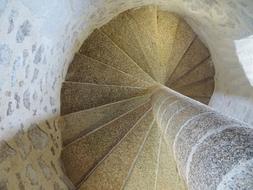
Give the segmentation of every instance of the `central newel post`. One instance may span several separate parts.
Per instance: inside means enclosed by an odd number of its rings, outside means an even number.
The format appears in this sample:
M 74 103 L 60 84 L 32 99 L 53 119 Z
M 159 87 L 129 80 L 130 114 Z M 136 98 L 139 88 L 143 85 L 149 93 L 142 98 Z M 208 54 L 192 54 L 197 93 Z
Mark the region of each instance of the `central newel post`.
M 170 153 L 171 167 L 171 175 L 180 175 L 184 180 L 188 189 L 195 190 L 209 190 L 218 189 L 222 190 L 235 189 L 253 189 L 253 128 L 246 124 L 223 115 L 200 103 L 184 96 L 168 88 L 160 88 L 153 95 L 153 110 L 157 121 L 163 135 L 163 139 L 166 143 Z

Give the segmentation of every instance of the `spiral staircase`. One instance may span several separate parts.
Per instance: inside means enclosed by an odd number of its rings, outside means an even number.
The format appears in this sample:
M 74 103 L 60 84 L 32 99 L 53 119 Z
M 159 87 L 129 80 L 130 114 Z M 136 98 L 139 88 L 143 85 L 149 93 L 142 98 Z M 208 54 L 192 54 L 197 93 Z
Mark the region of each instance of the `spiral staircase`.
M 129 189 L 186 189 L 185 184 L 178 173 L 176 165 L 172 164 L 165 142 L 162 137 L 162 130 L 153 113 L 152 95 L 160 88 L 168 87 L 182 94 L 205 104 L 209 102 L 214 89 L 214 69 L 209 51 L 185 21 L 173 14 L 160 10 L 155 6 L 147 6 L 137 9 L 129 10 L 120 14 L 107 24 L 94 31 L 83 44 L 79 52 L 75 56 L 67 72 L 66 80 L 63 84 L 61 95 L 61 120 L 60 125 L 63 141 L 62 159 L 67 175 L 77 189 L 102 189 L 106 190 Z

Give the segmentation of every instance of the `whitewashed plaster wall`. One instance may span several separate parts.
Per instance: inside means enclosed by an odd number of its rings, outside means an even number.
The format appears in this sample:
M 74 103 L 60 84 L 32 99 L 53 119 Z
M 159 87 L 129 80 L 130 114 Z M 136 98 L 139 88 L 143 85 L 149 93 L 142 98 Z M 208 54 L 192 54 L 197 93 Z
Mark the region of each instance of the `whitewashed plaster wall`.
M 210 49 L 216 68 L 216 88 L 210 104 L 215 109 L 249 123 L 253 124 L 253 90 L 237 56 L 240 46 L 235 47 L 235 40 L 243 39 L 253 34 L 253 0 L 123 0 L 0 0 L 0 140 L 0 189 L 52 189 L 67 189 L 68 182 L 62 171 L 59 160 L 61 141 L 57 126 L 54 121 L 59 114 L 60 103 L 59 101 L 61 84 L 64 79 L 67 68 L 74 54 L 78 49 L 83 41 L 93 29 L 102 25 L 121 12 L 127 9 L 147 4 L 157 4 L 163 9 L 174 12 L 184 17 Z

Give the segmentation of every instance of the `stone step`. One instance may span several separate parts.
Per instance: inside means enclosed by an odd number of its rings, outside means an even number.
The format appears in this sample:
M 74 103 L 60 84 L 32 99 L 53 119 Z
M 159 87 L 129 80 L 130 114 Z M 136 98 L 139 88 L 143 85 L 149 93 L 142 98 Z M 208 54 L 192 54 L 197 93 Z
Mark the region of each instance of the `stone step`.
M 142 118 L 129 132 L 126 136 L 112 151 L 97 167 L 94 171 L 80 187 L 79 189 L 82 190 L 106 189 L 107 190 L 124 189 L 124 185 L 129 175 L 131 175 L 131 171 L 142 150 L 148 136 L 154 120 L 153 115 L 151 110 L 145 114 Z
M 125 185 L 124 190 L 133 190 L 150 189 L 154 189 L 155 185 L 156 178 L 157 172 L 157 168 L 159 156 L 159 141 L 161 134 L 159 127 L 158 127 L 156 122 L 154 122 L 151 130 L 142 151 L 140 153 L 138 158 Z
M 168 65 L 170 59 L 172 54 L 174 41 L 175 39 L 178 26 L 179 22 L 179 18 L 175 15 L 166 11 L 158 10 L 157 13 L 158 34 L 158 46 L 160 65 L 162 71 L 161 82 L 164 85 L 167 81 L 167 74 L 166 72 Z
M 112 103 L 97 107 L 82 111 L 69 114 L 61 117 L 60 126 L 62 137 L 63 145 L 65 146 L 70 143 L 74 140 L 105 124 L 119 117 L 125 113 L 136 108 L 150 100 L 150 94 L 145 96 L 140 96 Z
M 199 38 L 196 38 L 191 45 L 188 50 L 185 54 L 180 62 L 179 62 L 171 76 L 167 82 L 166 86 L 170 86 L 180 78 L 192 70 L 197 66 L 208 58 L 210 57 L 209 51 L 201 41 Z
M 80 182 L 86 179 L 95 168 L 97 164 L 101 162 L 120 141 L 127 134 L 130 129 L 134 127 L 137 122 L 141 119 L 144 113 L 148 111 L 151 107 L 150 101 L 134 110 L 123 115 L 117 119 L 110 122 L 98 128 L 73 142 L 64 148 L 62 152 L 62 159 L 66 169 L 66 173 L 73 183 L 78 186 Z
M 208 78 L 213 78 L 215 73 L 212 61 L 211 59 L 207 59 L 206 61 L 199 65 L 194 69 L 189 72 L 182 77 L 178 79 L 170 86 L 172 89 L 177 88 L 179 88 L 183 86 L 189 85 Z
M 95 60 L 86 56 L 80 54 L 76 54 L 73 61 L 70 65 L 67 73 L 66 80 L 67 81 L 78 82 L 89 83 L 109 85 L 128 86 L 135 87 L 147 87 L 152 85 L 148 83 L 137 79 L 132 76 L 121 71 L 101 62 Z
M 172 89 L 182 94 L 189 97 L 209 97 L 213 94 L 214 88 L 214 79 L 212 78 L 208 78 L 201 81 L 184 86 L 183 86 L 176 88 Z
M 88 38 L 83 44 L 79 52 L 87 56 L 118 69 L 119 70 L 129 74 L 135 77 L 145 81 L 154 83 L 155 81 L 136 64 L 129 56 L 112 41 L 109 37 L 99 30 L 95 30 Z
M 159 155 L 159 159 L 157 169 L 157 177 L 155 187 L 154 189 L 161 190 L 171 189 L 176 190 L 185 190 L 187 189 L 185 184 L 178 173 L 176 162 L 175 162 L 173 153 L 172 149 L 170 149 L 163 138 L 160 140 Z
M 146 6 L 141 8 L 129 10 L 121 14 L 100 29 L 111 39 L 125 52 L 147 73 L 153 78 L 157 80 L 160 74 L 159 69 L 159 64 L 158 60 L 159 58 L 157 44 L 157 10 L 155 6 Z
M 83 110 L 88 109 L 99 106 L 129 98 L 143 95 L 148 93 L 149 90 L 142 88 L 127 87 L 123 86 L 105 85 L 99 85 L 87 83 L 64 82 L 62 87 L 61 94 L 61 114 L 63 115 Z
M 167 65 L 167 73 L 166 75 L 168 80 L 170 77 L 173 73 L 179 63 L 183 58 L 193 42 L 196 37 L 195 33 L 193 31 L 189 25 L 183 20 L 180 20 L 179 24 L 178 25 L 177 32 L 174 40 L 173 49 L 171 54 L 170 59 Z

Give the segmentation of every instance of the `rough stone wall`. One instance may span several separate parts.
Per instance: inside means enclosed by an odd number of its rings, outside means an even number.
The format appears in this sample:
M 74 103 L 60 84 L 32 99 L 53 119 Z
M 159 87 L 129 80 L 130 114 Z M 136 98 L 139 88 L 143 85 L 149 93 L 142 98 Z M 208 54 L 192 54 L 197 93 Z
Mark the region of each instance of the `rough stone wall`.
M 29 0 L 0 0 L 0 109 L 0 145 L 1 149 L 0 166 L 1 170 L 0 183 L 0 189 L 3 189 L 16 181 L 20 189 L 31 189 L 53 187 L 55 189 L 66 188 L 64 177 L 58 161 L 61 145 L 60 134 L 56 126 L 52 124 L 59 113 L 59 99 L 61 84 L 63 80 L 68 66 L 75 52 L 83 41 L 93 29 L 104 24 L 119 13 L 127 9 L 151 3 L 158 4 L 164 9 L 175 12 L 185 18 L 210 49 L 216 66 L 216 89 L 210 105 L 222 112 L 252 124 L 253 120 L 253 91 L 236 55 L 234 40 L 239 40 L 252 34 L 253 28 L 253 4 L 251 0 L 190 0 L 98 0 L 43 0 L 39 1 Z M 45 165 L 49 169 L 43 169 Z M 51 177 L 48 181 L 49 172 Z M 7 180 L 12 179 L 12 183 Z
M 137 6 L 139 3 L 135 4 L 129 2 L 127 7 L 124 2 L 112 2 L 113 7 L 105 5 L 109 2 L 100 1 L 62 0 L 45 0 L 41 1 L 27 0 L 0 0 L 0 106 L 0 189 L 66 189 L 71 188 L 71 185 L 64 175 L 59 158 L 61 150 L 61 136 L 55 121 L 59 115 L 60 105 L 60 94 L 61 84 L 64 79 L 67 68 L 74 54 L 78 49 L 82 42 L 94 28 L 98 27 L 107 22 L 114 16 L 127 9 Z

